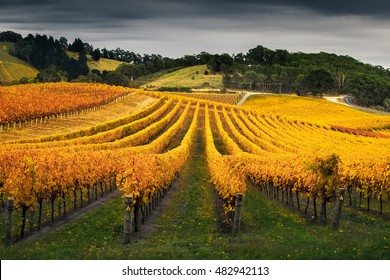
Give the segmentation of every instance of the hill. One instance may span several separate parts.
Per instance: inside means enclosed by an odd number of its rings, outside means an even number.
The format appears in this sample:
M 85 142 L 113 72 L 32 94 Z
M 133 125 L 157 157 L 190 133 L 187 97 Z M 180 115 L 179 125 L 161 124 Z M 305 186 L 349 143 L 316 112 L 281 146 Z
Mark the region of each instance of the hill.
M 102 58 L 97 61 L 93 60 L 91 56 L 88 55 L 87 57 L 88 59 L 87 64 L 90 70 L 91 70 L 95 69 L 100 71 L 101 72 L 105 70 L 108 71 L 113 71 L 120 65 L 124 63 L 124 62 L 119 61 L 105 58 Z
M 272 50 L 259 45 L 245 53 L 241 53 L 232 56 L 226 53 L 222 54 L 212 54 L 205 52 L 174 59 L 157 54 L 143 55 L 117 48 L 115 50 L 95 49 L 89 44 L 78 38 L 72 43 L 68 44 L 67 39 L 63 37 L 58 40 L 46 35 L 30 35 L 24 38 L 19 34 L 9 31 L 0 33 L 0 41 L 14 42 L 14 54 L 35 67 L 41 71 L 40 81 L 54 82 L 64 80 L 75 81 L 85 80 L 123 86 L 136 86 L 140 84 L 152 89 L 164 87 L 169 88 L 182 87 L 197 88 L 210 87 L 279 93 L 296 93 L 300 95 L 322 95 L 326 93 L 339 94 L 349 94 L 353 95 L 355 103 L 361 106 L 372 107 L 376 109 L 390 111 L 390 70 L 382 67 L 365 64 L 349 56 L 326 53 L 295 53 L 280 49 Z M 82 53 L 79 60 L 72 59 L 65 53 L 66 49 Z M 172 73 L 158 78 L 152 83 L 148 82 L 151 76 L 167 70 Z M 108 59 L 114 59 L 118 62 L 102 60 L 95 64 L 85 54 Z M 93 73 L 86 79 L 90 69 L 107 70 L 116 70 L 103 74 Z M 220 75 L 204 75 L 206 68 L 211 73 L 217 73 Z M 179 71 L 169 71 L 175 68 L 184 69 Z M 116 68 L 122 62 L 126 63 L 122 67 Z
M 24 77 L 30 78 L 31 77 L 35 77 L 39 71 L 22 60 L 10 55 L 7 51 L 11 48 L 13 48 L 14 44 L 6 42 L 1 42 L 0 45 L 0 84 L 7 84 L 13 81 L 18 80 Z
M 87 54 L 87 63 L 89 70 L 91 70 L 95 69 L 100 71 L 101 72 L 105 71 L 103 70 L 109 71 L 113 71 L 117 69 L 117 67 L 125 62 L 120 61 L 106 58 L 101 58 L 97 61 L 94 60 L 91 55 Z M 71 58 L 78 59 L 78 53 L 69 51 L 67 51 L 67 53 Z
M 203 88 L 201 87 L 214 88 L 219 88 L 223 87 L 221 74 L 204 74 L 208 67 L 205 65 L 199 65 L 195 66 L 188 67 L 175 71 L 166 74 L 152 82 L 143 85 L 143 87 L 153 88 L 174 87 Z

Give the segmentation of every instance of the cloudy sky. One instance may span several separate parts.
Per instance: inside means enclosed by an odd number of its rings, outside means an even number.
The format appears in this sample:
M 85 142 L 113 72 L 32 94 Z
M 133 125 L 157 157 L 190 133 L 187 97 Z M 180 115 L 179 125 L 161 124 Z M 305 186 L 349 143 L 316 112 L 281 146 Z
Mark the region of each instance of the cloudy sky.
M 363 62 L 390 68 L 390 1 L 385 0 L 214 0 L 35 0 L 0 0 L 0 31 L 10 30 L 20 33 L 24 36 L 30 33 L 47 34 L 57 38 L 64 36 L 71 42 L 78 37 L 96 47 L 112 49 L 117 47 L 142 54 L 156 53 L 172 57 L 180 57 L 186 54 L 197 54 L 201 52 L 235 54 L 241 52 L 245 53 L 250 49 L 258 45 L 262 45 L 271 49 L 285 49 L 291 52 L 318 52 L 322 51 L 351 56 Z

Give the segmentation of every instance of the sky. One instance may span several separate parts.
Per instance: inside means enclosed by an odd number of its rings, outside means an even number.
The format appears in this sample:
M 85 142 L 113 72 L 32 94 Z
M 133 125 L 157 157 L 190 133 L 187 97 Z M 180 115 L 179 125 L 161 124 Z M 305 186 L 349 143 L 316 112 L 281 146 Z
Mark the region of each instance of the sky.
M 29 34 L 46 34 L 58 39 L 62 36 L 66 37 L 70 44 L 76 37 L 96 48 L 114 49 L 118 47 L 141 54 L 158 54 L 174 58 L 181 57 L 187 54 L 198 54 L 203 51 L 210 53 L 229 54 L 245 53 L 250 49 L 260 45 L 272 49 L 285 49 L 291 52 L 304 52 L 317 53 L 321 51 L 350 56 L 369 64 L 390 68 L 390 1 L 385 0 L 214 0 L 60 0 L 0 0 L 0 31 L 12 30 L 25 36 Z

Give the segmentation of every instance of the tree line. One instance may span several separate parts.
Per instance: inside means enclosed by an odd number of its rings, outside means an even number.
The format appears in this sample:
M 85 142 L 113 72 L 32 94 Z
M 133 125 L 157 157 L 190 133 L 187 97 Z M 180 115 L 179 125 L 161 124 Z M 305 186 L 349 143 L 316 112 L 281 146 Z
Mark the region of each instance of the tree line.
M 341 93 L 352 94 L 356 103 L 365 106 L 375 106 L 382 110 L 390 110 L 390 70 L 382 67 L 363 63 L 351 57 L 322 52 L 317 54 L 299 53 L 291 53 L 285 50 L 271 50 L 261 46 L 257 46 L 246 53 L 233 56 L 231 61 L 224 59 L 219 64 L 214 62 L 209 66 L 217 65 L 224 73 L 223 81 L 225 86 L 231 88 L 265 91 L 279 93 L 289 93 L 293 92 L 299 95 L 309 95 L 320 96 L 324 93 Z
M 226 88 L 253 90 L 281 93 L 293 92 L 302 95 L 322 96 L 323 93 L 345 93 L 352 94 L 356 103 L 365 106 L 375 106 L 379 109 L 390 111 L 390 70 L 382 67 L 363 63 L 351 57 L 322 52 L 315 54 L 298 52 L 294 53 L 279 49 L 273 50 L 259 45 L 245 53 L 231 54 L 210 54 L 206 52 L 174 59 L 156 54 L 140 54 L 118 48 L 111 50 L 95 48 L 77 37 L 71 44 L 64 36 L 56 39 L 50 36 L 36 34 L 35 36 L 31 34 L 23 38 L 20 34 L 10 31 L 0 32 L 0 41 L 15 42 L 15 47 L 9 50 L 11 54 L 22 59 L 41 71 L 36 79 L 37 82 L 64 81 L 98 82 L 118 85 L 138 87 L 141 83 L 136 80 L 161 71 L 172 71 L 180 68 L 197 65 L 207 64 L 208 68 L 207 73 L 221 73 L 223 77 L 223 83 Z M 112 59 L 125 62 L 114 71 L 106 71 L 90 70 L 87 65 L 87 54 L 97 61 L 102 58 Z M 77 52 L 79 57 L 73 58 L 68 55 L 67 51 Z

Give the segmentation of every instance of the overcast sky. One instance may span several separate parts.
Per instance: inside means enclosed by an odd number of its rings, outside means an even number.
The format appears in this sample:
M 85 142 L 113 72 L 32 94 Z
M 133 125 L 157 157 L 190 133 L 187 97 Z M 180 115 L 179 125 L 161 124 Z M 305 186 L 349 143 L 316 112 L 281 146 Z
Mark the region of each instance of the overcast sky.
M 322 51 L 351 56 L 363 62 L 390 68 L 390 1 L 385 0 L 250 0 L 115 0 L 0 0 L 0 31 L 12 30 L 25 36 L 30 33 L 51 35 L 55 38 L 66 37 L 70 43 L 77 37 L 97 48 L 113 49 L 117 47 L 142 54 L 156 53 L 171 57 L 180 57 L 186 54 L 197 54 L 201 52 L 235 54 L 241 52 L 245 53 L 251 48 L 262 45 L 271 49 L 285 49 L 291 52 L 318 52 Z

